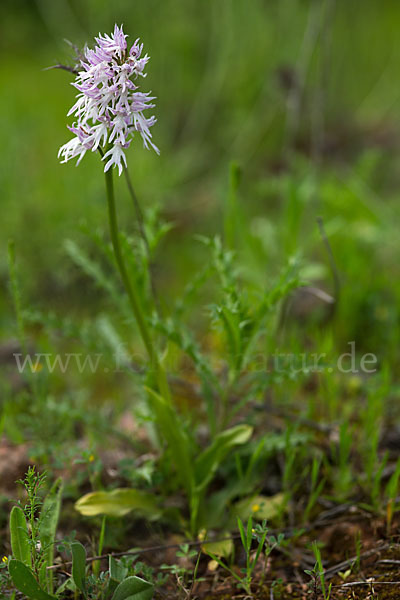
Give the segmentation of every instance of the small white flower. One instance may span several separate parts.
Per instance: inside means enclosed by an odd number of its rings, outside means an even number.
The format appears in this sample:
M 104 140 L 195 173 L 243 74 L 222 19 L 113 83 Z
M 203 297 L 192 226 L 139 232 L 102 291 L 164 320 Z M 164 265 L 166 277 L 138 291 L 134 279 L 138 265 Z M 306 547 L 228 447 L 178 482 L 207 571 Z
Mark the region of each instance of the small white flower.
M 102 147 L 106 143 L 108 134 L 108 127 L 106 123 L 102 122 L 97 125 L 94 125 L 91 129 L 91 133 L 88 138 L 88 142 L 93 143 L 92 150 L 93 151 L 97 150 L 102 140 Z
M 123 168 L 122 162 L 126 165 L 126 158 L 121 146 L 119 143 L 115 143 L 111 149 L 107 152 L 105 154 L 102 160 L 104 160 L 108 157 L 110 157 L 109 161 L 105 165 L 104 172 L 106 172 L 113 166 L 118 166 L 119 175 L 121 175 Z
M 60 148 L 58 153 L 58 157 L 63 156 L 61 163 L 65 163 L 71 159 L 76 158 L 74 157 L 79 156 L 78 160 L 76 164 L 78 165 L 82 159 L 87 150 L 80 141 L 78 137 L 74 137 Z

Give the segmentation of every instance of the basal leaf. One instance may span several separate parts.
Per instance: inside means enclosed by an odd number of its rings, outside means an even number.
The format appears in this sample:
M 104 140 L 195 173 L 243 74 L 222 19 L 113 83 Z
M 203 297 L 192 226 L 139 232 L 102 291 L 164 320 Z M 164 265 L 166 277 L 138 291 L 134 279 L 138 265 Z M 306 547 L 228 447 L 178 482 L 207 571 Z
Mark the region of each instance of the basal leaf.
M 250 439 L 253 430 L 251 426 L 243 424 L 231 428 L 217 435 L 211 445 L 204 451 L 200 455 L 197 459 L 195 465 L 196 486 L 198 490 L 205 488 L 214 476 L 215 472 L 220 464 L 229 452 L 234 446 L 244 444 Z
M 14 558 L 23 563 L 29 567 L 31 566 L 31 556 L 27 523 L 23 510 L 19 506 L 14 506 L 11 511 L 10 516 L 10 532 L 12 553 Z
M 71 544 L 72 558 L 72 577 L 75 584 L 78 589 L 86 596 L 86 552 L 84 546 L 79 542 L 74 542 Z
M 12 580 L 15 586 L 24 596 L 33 600 L 56 600 L 55 596 L 50 595 L 40 587 L 33 574 L 30 568 L 21 561 L 14 559 L 9 562 L 9 572 Z
M 117 561 L 114 557 L 110 555 L 109 558 L 109 570 L 110 578 L 120 583 L 126 576 L 128 572 L 128 568 L 121 563 Z
M 138 577 L 134 576 L 127 578 L 118 585 L 112 597 L 112 600 L 151 600 L 153 596 L 153 585 Z
M 177 467 L 177 472 L 180 480 L 189 497 L 192 495 L 193 481 L 193 469 L 191 457 L 191 445 L 182 423 L 174 407 L 153 390 L 147 388 L 151 404 L 155 417 L 155 421 L 160 432 L 166 441 L 173 458 L 174 463 Z
M 136 511 L 137 513 L 150 519 L 158 519 L 161 513 L 156 497 L 150 493 L 134 489 L 124 488 L 120 488 L 109 492 L 105 491 L 92 492 L 80 498 L 75 505 L 76 510 L 85 516 L 107 515 L 108 516 L 121 517 L 132 511 Z

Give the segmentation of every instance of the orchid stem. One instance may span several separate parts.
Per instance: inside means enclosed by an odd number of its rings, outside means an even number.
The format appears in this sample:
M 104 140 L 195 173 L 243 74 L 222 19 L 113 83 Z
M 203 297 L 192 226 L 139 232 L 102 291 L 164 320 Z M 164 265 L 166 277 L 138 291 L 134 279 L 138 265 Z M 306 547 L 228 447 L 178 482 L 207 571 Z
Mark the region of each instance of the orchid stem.
M 159 392 L 165 400 L 170 400 L 170 392 L 165 371 L 160 362 L 152 340 L 140 302 L 135 289 L 130 280 L 125 264 L 120 244 L 117 219 L 112 169 L 105 173 L 109 220 L 111 240 L 118 269 L 130 302 L 142 339 L 148 354 L 151 366 L 155 368 Z

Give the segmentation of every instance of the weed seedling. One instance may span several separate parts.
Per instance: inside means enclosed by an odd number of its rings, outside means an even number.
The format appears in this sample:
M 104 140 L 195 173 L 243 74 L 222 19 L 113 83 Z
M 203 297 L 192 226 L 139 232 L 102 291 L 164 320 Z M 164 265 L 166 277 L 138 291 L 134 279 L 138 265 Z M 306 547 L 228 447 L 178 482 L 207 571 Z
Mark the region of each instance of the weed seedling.
M 193 588 L 196 581 L 201 581 L 197 577 L 198 568 L 200 559 L 201 553 L 195 550 L 191 549 L 189 544 L 186 543 L 181 545 L 179 551 L 175 554 L 178 558 L 182 559 L 185 564 L 162 565 L 161 568 L 169 572 L 175 576 L 178 587 L 182 592 L 184 597 L 187 599 L 191 597 Z M 189 585 L 189 579 L 191 570 L 187 565 L 197 556 L 194 570 L 193 571 L 192 581 Z
M 324 600 L 329 600 L 331 594 L 332 584 L 329 584 L 328 589 L 326 586 L 324 571 L 322 563 L 321 553 L 316 541 L 314 541 L 312 545 L 312 549 L 316 560 L 313 570 L 305 570 L 305 573 L 311 577 L 311 580 L 314 597 L 316 600 L 318 597 L 318 582 L 321 589 L 323 596 Z
M 264 556 L 263 569 L 261 577 L 260 585 L 262 585 L 265 579 L 266 575 L 268 559 L 273 550 L 277 547 L 281 546 L 284 541 L 284 534 L 281 533 L 276 537 L 272 535 L 267 537 L 268 531 L 265 518 L 262 523 L 257 523 L 252 531 L 254 539 L 260 544 L 264 538 Z
M 280 543 L 281 539 L 271 538 L 266 544 L 268 530 L 265 521 L 260 525 L 253 529 L 252 517 L 249 517 L 246 530 L 243 523 L 238 517 L 238 527 L 242 544 L 246 557 L 246 567 L 241 569 L 242 576 L 238 575 L 234 569 L 229 566 L 221 559 L 208 550 L 206 553 L 222 567 L 226 570 L 236 579 L 238 587 L 244 589 L 247 595 L 251 597 L 252 593 L 251 589 L 254 571 L 262 551 L 265 547 L 266 558 L 264 564 L 264 573 L 266 568 L 266 560 L 273 548 Z M 253 539 L 257 540 L 258 544 L 255 553 L 251 552 Z

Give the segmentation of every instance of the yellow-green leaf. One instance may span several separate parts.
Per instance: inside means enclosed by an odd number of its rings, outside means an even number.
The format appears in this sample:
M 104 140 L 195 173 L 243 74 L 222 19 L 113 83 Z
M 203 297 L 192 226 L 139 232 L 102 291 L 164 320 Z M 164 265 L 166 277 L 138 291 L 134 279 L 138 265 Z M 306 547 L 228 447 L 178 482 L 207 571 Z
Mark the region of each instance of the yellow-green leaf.
M 231 539 L 227 539 L 219 541 L 206 543 L 202 544 L 201 549 L 207 555 L 210 551 L 213 555 L 224 558 L 228 558 L 232 555 L 234 547 L 233 540 Z M 221 534 L 222 538 L 226 534 Z
M 161 514 L 161 510 L 154 495 L 140 490 L 120 488 L 109 492 L 105 491 L 92 492 L 80 498 L 75 505 L 76 510 L 85 516 L 91 516 L 104 515 L 116 517 L 121 517 L 133 511 L 150 519 L 157 519 Z

